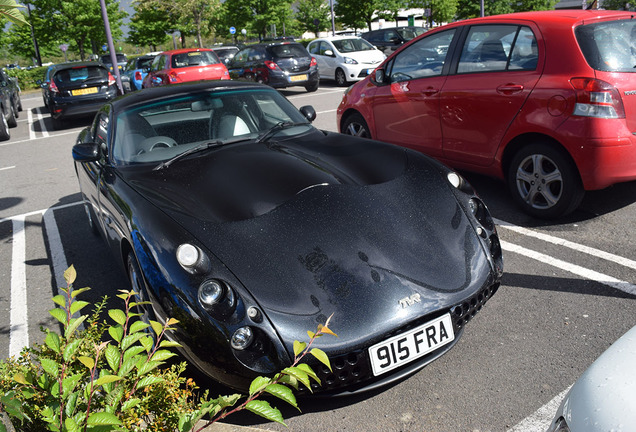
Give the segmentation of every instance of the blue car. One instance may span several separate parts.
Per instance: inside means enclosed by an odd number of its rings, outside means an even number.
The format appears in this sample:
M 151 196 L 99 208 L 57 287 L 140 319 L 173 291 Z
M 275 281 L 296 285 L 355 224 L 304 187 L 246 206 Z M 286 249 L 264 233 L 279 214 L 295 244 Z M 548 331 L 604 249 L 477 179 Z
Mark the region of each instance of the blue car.
M 141 90 L 142 86 L 142 82 L 149 70 L 152 60 L 156 57 L 153 55 L 143 55 L 128 61 L 122 73 L 122 78 L 127 76 L 130 87 L 127 91 Z

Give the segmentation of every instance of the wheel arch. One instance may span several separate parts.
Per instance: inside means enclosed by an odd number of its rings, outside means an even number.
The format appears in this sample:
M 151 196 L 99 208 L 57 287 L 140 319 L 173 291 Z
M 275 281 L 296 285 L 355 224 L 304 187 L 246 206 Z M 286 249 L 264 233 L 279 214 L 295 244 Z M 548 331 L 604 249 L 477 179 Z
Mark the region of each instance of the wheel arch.
M 370 134 L 371 132 L 371 127 L 369 122 L 365 116 L 358 110 L 353 108 L 347 108 L 342 114 L 340 120 L 338 127 L 339 127 L 339 130 L 342 134 L 343 126 L 349 117 L 356 114 L 360 115 L 365 121 L 366 122 L 369 129 Z

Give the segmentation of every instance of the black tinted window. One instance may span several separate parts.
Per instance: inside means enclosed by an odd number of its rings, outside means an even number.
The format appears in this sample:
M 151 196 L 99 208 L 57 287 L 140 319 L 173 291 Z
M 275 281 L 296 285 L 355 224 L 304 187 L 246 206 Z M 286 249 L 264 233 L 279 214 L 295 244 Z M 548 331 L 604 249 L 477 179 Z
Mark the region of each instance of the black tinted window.
M 63 85 L 67 85 L 75 83 L 81 83 L 85 81 L 100 80 L 108 80 L 108 71 L 102 67 L 96 66 L 87 66 L 85 67 L 77 67 L 69 69 L 64 69 L 56 72 L 53 79 L 57 86 Z
M 274 58 L 279 58 L 308 57 L 308 53 L 304 47 L 300 44 L 285 44 L 281 45 L 277 45 L 271 46 L 267 48 Z

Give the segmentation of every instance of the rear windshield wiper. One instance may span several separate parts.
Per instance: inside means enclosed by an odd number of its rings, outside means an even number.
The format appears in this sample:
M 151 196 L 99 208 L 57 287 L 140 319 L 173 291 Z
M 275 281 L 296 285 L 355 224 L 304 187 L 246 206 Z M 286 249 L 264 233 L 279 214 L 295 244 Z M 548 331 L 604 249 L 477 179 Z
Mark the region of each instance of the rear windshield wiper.
M 284 122 L 282 121 L 277 123 L 269 129 L 258 136 L 255 141 L 256 143 L 260 143 L 265 141 L 272 137 L 275 133 L 281 130 L 297 126 L 310 125 L 310 122 Z
M 183 152 L 178 154 L 170 159 L 162 162 L 153 168 L 153 172 L 168 167 L 175 162 L 192 154 L 214 148 L 239 142 L 251 140 L 251 137 L 237 137 L 232 139 L 226 140 L 219 140 L 207 142 L 191 148 Z

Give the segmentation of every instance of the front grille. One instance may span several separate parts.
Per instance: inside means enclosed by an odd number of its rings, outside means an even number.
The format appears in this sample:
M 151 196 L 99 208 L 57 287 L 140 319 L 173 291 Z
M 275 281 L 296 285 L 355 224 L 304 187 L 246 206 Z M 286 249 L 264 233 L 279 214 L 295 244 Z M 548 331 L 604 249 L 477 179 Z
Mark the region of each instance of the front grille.
M 366 348 L 357 350 L 341 355 L 329 358 L 333 371 L 313 359 L 307 362 L 312 368 L 321 381 L 321 386 L 312 381 L 312 391 L 317 392 L 328 392 L 337 393 L 337 390 L 347 387 L 360 387 L 356 390 L 361 390 L 379 381 L 390 381 L 390 377 L 403 369 L 416 364 L 428 363 L 429 359 L 433 359 L 449 347 L 443 346 L 411 363 L 410 363 L 378 377 L 373 376 Z M 455 334 L 459 335 L 466 323 L 470 321 L 499 288 L 499 282 L 491 286 L 486 286 L 468 299 L 448 309 L 424 316 L 383 336 L 380 340 L 385 340 L 391 337 L 409 330 L 434 319 L 450 311 Z M 301 392 L 306 389 L 300 388 Z

